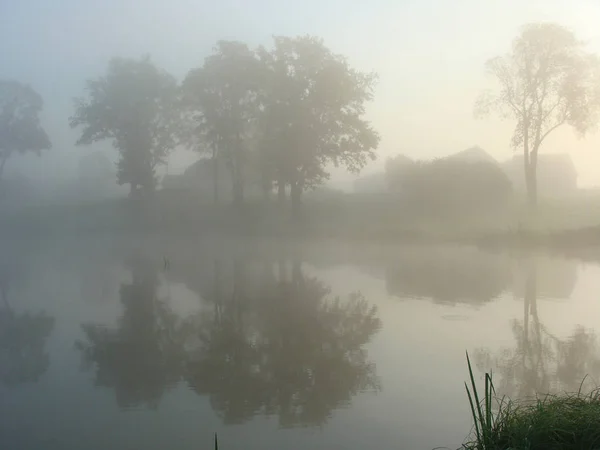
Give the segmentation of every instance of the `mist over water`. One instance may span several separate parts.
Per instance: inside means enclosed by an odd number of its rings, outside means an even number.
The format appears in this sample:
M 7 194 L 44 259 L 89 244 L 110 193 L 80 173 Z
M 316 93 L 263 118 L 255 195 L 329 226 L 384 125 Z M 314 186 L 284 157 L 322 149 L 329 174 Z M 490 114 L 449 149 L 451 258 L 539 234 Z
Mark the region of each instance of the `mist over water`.
M 95 448 L 163 447 L 194 448 L 207 444 L 216 430 L 227 448 L 341 447 L 360 448 L 372 441 L 384 447 L 432 448 L 438 445 L 460 445 L 471 426 L 462 383 L 466 376 L 464 350 L 470 353 L 480 373 L 493 368 L 498 391 L 516 398 L 540 392 L 576 391 L 585 375 L 596 381 L 600 375 L 596 302 L 593 293 L 599 288 L 597 265 L 536 254 L 508 256 L 453 246 L 351 246 L 328 242 L 310 243 L 198 240 L 156 238 L 148 239 L 66 239 L 43 243 L 13 242 L 2 258 L 1 410 L 0 445 L 4 448 Z

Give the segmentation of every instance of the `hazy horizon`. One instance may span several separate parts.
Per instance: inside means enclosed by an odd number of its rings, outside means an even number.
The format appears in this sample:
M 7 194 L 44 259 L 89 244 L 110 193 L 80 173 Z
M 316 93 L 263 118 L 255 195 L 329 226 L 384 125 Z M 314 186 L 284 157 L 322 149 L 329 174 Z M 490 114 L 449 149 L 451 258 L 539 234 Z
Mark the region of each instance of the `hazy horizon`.
M 479 92 L 491 82 L 484 74 L 484 61 L 507 51 L 522 25 L 532 22 L 551 21 L 568 27 L 589 44 L 588 50 L 600 53 L 600 32 L 597 23 L 600 13 L 600 2 L 587 0 L 571 3 L 559 0 L 518 2 L 514 1 L 404 1 L 400 2 L 381 0 L 346 8 L 340 0 L 292 2 L 281 3 L 270 0 L 256 0 L 251 7 L 239 0 L 227 0 L 218 4 L 183 0 L 143 2 L 139 0 L 92 2 L 26 0 L 19 3 L 0 2 L 0 51 L 5 57 L 0 78 L 13 78 L 32 85 L 44 98 L 43 124 L 53 143 L 53 149 L 44 153 L 42 158 L 28 156 L 11 159 L 7 166 L 7 174 L 22 169 L 42 179 L 52 180 L 74 176 L 79 157 L 98 149 L 113 149 L 108 143 L 79 148 L 75 146 L 76 132 L 69 129 L 67 119 L 72 113 L 72 98 L 81 94 L 86 80 L 103 74 L 109 59 L 114 56 L 133 57 L 150 54 L 154 62 L 181 80 L 191 68 L 199 67 L 219 39 L 240 40 L 252 45 L 270 44 L 270 36 L 311 34 L 321 37 L 332 50 L 347 56 L 351 64 L 361 70 L 373 70 L 380 75 L 374 101 L 369 105 L 368 117 L 382 137 L 378 152 L 378 161 L 366 167 L 362 173 L 372 173 L 389 156 L 401 153 L 413 158 L 438 157 L 478 145 L 499 161 L 511 158 L 510 137 L 514 123 L 496 119 L 476 120 L 472 114 L 474 102 Z M 578 170 L 580 187 L 600 186 L 600 134 L 597 130 L 581 140 L 565 126 L 544 142 L 542 153 L 570 153 Z M 169 172 L 177 173 L 197 158 L 196 153 L 177 151 L 169 161 Z M 332 182 L 347 180 L 349 175 L 334 171 Z

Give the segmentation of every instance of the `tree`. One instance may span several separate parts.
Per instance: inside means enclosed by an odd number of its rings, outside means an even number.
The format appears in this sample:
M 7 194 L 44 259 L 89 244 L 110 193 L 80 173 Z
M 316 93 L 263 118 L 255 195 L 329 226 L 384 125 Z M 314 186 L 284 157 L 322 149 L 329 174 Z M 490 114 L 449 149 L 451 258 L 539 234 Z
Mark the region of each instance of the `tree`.
M 402 154 L 399 154 L 394 157 L 388 157 L 385 163 L 384 170 L 385 180 L 388 191 L 397 191 L 402 190 L 402 187 L 404 179 L 415 166 L 415 161 Z
M 138 60 L 132 59 L 113 58 L 109 63 L 106 75 L 97 79 L 88 81 L 86 89 L 87 97 L 75 99 L 75 114 L 70 119 L 70 126 L 74 128 L 82 126 L 83 130 L 77 145 L 88 145 L 98 141 L 110 140 L 121 155 L 118 164 L 117 181 L 119 185 L 130 184 L 132 195 L 137 193 L 139 186 L 147 193 L 153 192 L 156 184 L 155 170 L 159 165 L 164 164 L 169 153 L 176 146 L 175 131 L 177 109 L 175 107 L 177 85 L 173 77 L 156 67 L 147 56 Z
M 530 208 L 535 208 L 537 201 L 537 187 L 536 174 L 539 149 L 549 134 L 562 125 L 569 125 L 582 135 L 593 126 L 600 102 L 597 59 L 585 52 L 583 45 L 572 32 L 556 24 L 528 24 L 513 42 L 512 50 L 509 54 L 491 59 L 486 63 L 486 70 L 498 81 L 500 88 L 496 93 L 484 92 L 477 101 L 475 111 L 478 117 L 495 111 L 503 118 L 511 118 L 517 121 L 511 143 L 515 149 L 522 149 L 524 156 L 524 174 Z
M 280 199 L 284 198 L 286 185 L 290 185 L 293 210 L 297 212 L 303 191 L 322 183 L 329 175 L 325 164 L 343 165 L 352 172 L 358 173 L 368 160 L 374 158 L 379 139 L 378 135 L 364 118 L 365 103 L 372 99 L 376 75 L 372 73 L 363 73 L 351 68 L 345 58 L 330 51 L 319 38 L 308 36 L 296 37 L 274 37 L 274 48 L 270 51 L 260 47 L 258 53 L 263 65 L 263 89 L 261 93 L 261 117 L 262 123 L 259 127 L 263 135 L 261 150 L 268 153 L 262 161 L 272 161 L 272 168 L 264 171 L 277 182 Z
M 189 72 L 182 85 L 182 100 L 187 113 L 188 125 L 183 133 L 182 140 L 188 147 L 200 152 L 210 152 L 214 167 L 215 202 L 218 201 L 218 192 L 219 162 L 223 161 L 231 176 L 233 188 L 234 204 L 241 205 L 244 197 L 245 173 L 248 167 L 250 148 L 250 136 L 255 131 L 259 66 L 255 53 L 244 43 L 233 41 L 219 41 L 212 55 L 206 58 L 202 67 Z
M 40 123 L 39 114 L 43 108 L 43 99 L 37 92 L 30 87 L 16 81 L 6 80 L 0 80 L 0 178 L 9 157 L 16 153 L 34 152 L 39 155 L 42 150 L 51 149 L 51 143 Z

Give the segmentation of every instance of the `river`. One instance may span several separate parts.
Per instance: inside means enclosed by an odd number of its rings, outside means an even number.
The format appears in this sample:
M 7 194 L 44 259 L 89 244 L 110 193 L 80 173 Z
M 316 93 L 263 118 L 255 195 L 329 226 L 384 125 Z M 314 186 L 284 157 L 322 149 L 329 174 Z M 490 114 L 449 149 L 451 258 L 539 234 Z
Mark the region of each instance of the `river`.
M 600 349 L 596 335 L 600 328 L 600 265 L 536 253 L 491 253 L 460 246 L 348 245 L 332 242 L 280 242 L 154 236 L 150 237 L 105 237 L 3 242 L 0 257 L 0 449 L 91 449 L 211 449 L 216 431 L 221 449 L 430 449 L 440 446 L 458 448 L 470 431 L 471 421 L 463 383 L 468 377 L 465 354 L 468 350 L 481 382 L 484 371 L 492 369 L 497 392 L 517 398 L 540 392 L 576 391 L 587 374 L 584 389 L 600 378 Z

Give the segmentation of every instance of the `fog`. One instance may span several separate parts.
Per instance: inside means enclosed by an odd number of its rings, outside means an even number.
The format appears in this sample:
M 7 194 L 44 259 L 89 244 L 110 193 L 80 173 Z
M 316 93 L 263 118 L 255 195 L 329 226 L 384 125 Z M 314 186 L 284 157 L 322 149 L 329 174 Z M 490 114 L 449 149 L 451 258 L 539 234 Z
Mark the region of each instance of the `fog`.
M 600 3 L 596 0 L 375 0 L 368 2 L 334 0 L 274 1 L 110 0 L 100 1 L 0 0 L 0 449 L 192 449 L 218 447 L 254 449 L 456 448 L 476 438 L 464 380 L 494 382 L 492 392 L 526 407 L 535 395 L 594 392 L 600 382 L 600 51 Z M 499 443 L 495 448 L 564 448 L 531 444 L 541 433 L 528 426 L 524 442 Z
M 245 2 L 229 0 L 220 2 L 174 0 L 170 2 L 132 0 L 95 3 L 70 1 L 53 2 L 28 0 L 20 2 L 3 2 L 0 6 L 0 54 L 3 60 L 0 76 L 31 84 L 44 97 L 43 123 L 55 145 L 42 159 L 27 157 L 9 162 L 11 167 L 47 181 L 74 176 L 78 158 L 93 148 L 75 148 L 76 132 L 68 129 L 67 118 L 73 113 L 72 98 L 81 94 L 86 79 L 100 76 L 112 56 L 136 57 L 149 53 L 155 63 L 181 80 L 191 68 L 199 66 L 219 39 L 239 40 L 253 45 L 268 44 L 271 35 L 311 34 L 322 37 L 331 49 L 346 56 L 359 70 L 376 71 L 380 79 L 367 114 L 382 137 L 378 152 L 379 159 L 364 169 L 366 173 L 376 171 L 386 157 L 400 152 L 414 158 L 436 158 L 477 144 L 500 161 L 512 156 L 510 140 L 513 124 L 495 119 L 478 121 L 473 118 L 473 102 L 487 81 L 482 66 L 487 59 L 507 51 L 513 38 L 524 23 L 552 20 L 569 27 L 589 43 L 590 49 L 600 53 L 597 19 L 600 15 L 600 5 L 594 0 L 572 2 L 556 0 L 492 1 L 461 0 L 450 3 L 442 1 L 376 1 L 350 7 L 340 0 L 292 2 L 257 0 L 250 6 Z M 582 186 L 596 186 L 600 177 L 600 139 L 596 132 L 581 140 L 566 127 L 548 139 L 543 152 L 569 152 L 575 161 Z M 174 173 L 182 171 L 196 156 L 187 152 L 178 152 L 169 159 L 169 170 Z M 348 176 L 340 169 L 331 179 L 344 184 Z M 110 149 L 110 144 L 95 144 L 100 148 Z

